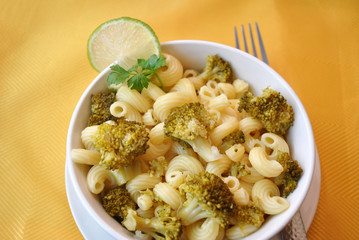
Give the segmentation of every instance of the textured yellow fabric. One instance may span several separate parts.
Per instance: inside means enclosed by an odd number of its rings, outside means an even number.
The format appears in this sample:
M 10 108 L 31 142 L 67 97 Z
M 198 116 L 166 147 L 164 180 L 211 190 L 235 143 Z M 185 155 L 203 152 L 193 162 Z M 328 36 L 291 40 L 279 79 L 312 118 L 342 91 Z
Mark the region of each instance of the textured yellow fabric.
M 75 224 L 68 205 L 65 188 L 65 149 L 67 130 L 72 113 L 82 93 L 97 74 L 91 67 L 87 59 L 86 46 L 88 37 L 99 24 L 113 18 L 128 16 L 141 19 L 153 27 L 161 41 L 181 39 L 198 39 L 212 41 L 234 46 L 233 25 L 259 22 L 271 66 L 289 82 L 301 99 L 311 119 L 320 156 L 322 173 L 321 195 L 316 215 L 308 233 L 309 239 L 353 239 L 359 236 L 359 229 L 355 226 L 358 221 L 359 169 L 359 147 L 356 140 L 359 134 L 359 1 L 353 0 L 244 0 L 240 1 L 212 0 L 180 0 L 176 1 L 158 0 L 69 1 L 34 0 L 30 1 L 2 0 L 0 6 L 0 179 L 0 239 L 81 239 L 82 235 Z

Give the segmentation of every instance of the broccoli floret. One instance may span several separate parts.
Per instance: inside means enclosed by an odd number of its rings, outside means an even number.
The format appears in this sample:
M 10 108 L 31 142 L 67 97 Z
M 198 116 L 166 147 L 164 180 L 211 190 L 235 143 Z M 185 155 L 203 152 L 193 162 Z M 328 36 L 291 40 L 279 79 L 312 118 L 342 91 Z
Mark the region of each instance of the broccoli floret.
M 243 109 L 253 117 L 261 121 L 267 131 L 280 135 L 285 135 L 289 129 L 293 125 L 294 117 L 294 112 L 292 106 L 288 105 L 286 99 L 278 92 L 272 89 L 266 88 L 260 96 L 254 97 L 252 93 L 248 92 L 243 95 L 240 100 L 238 110 L 241 112 Z
M 235 176 L 236 178 L 240 178 L 242 177 L 250 174 L 250 172 L 242 162 L 236 162 L 232 164 L 229 171 L 229 175 L 231 176 Z
M 221 156 L 217 148 L 211 146 L 207 139 L 209 131 L 214 128 L 216 121 L 215 116 L 210 114 L 205 108 L 203 104 L 196 102 L 198 103 L 188 103 L 176 108 L 174 108 L 166 118 L 164 122 L 164 132 L 166 136 L 171 136 L 173 140 L 180 142 L 188 144 L 192 147 L 194 151 L 200 155 L 206 161 L 213 161 L 219 159 Z
M 166 135 L 169 136 L 184 140 L 193 140 L 198 137 L 207 137 L 208 131 L 214 127 L 216 120 L 205 108 L 203 104 L 196 102 L 198 103 L 189 103 L 185 104 L 180 107 L 174 108 L 167 117 L 164 122 L 164 130 Z
M 228 149 L 234 145 L 239 144 L 243 144 L 245 141 L 245 136 L 243 132 L 243 131 L 239 130 L 236 130 L 224 138 L 222 140 L 222 144 L 220 148 L 220 149 L 222 153 L 226 151 Z
M 279 176 L 274 178 L 274 182 L 279 188 L 281 192 L 281 196 L 286 197 L 297 187 L 297 184 L 301 176 L 303 171 L 302 169 L 296 160 L 292 159 L 289 153 L 278 151 L 278 156 L 276 160 L 282 165 L 284 170 L 283 171 Z
M 111 104 L 115 101 L 115 96 L 117 95 L 113 92 L 101 92 L 99 93 L 91 96 L 91 115 L 88 120 L 88 126 L 97 125 L 99 125 L 109 120 L 115 120 L 116 118 L 110 114 L 110 108 Z
M 126 217 L 129 210 L 133 210 L 136 209 L 136 204 L 131 198 L 129 193 L 126 189 L 124 185 L 113 188 L 107 191 L 101 199 L 101 201 L 102 205 L 107 213 L 118 221 L 120 222 Z
M 133 231 L 138 230 L 151 236 L 157 240 L 178 240 L 182 233 L 182 226 L 181 222 L 179 218 L 170 216 L 171 215 L 163 214 L 167 211 L 159 211 L 157 216 L 149 219 L 141 217 L 137 215 L 136 211 L 132 210 L 129 210 L 127 215 L 125 219 L 122 223 L 129 231 Z
M 105 122 L 98 127 L 95 138 L 96 142 L 96 148 L 100 151 L 101 155 L 101 160 L 99 164 L 104 166 L 108 169 L 113 170 L 120 168 L 122 166 L 127 166 L 131 164 L 135 158 L 140 155 L 145 153 L 148 147 L 149 147 L 147 143 L 149 139 L 149 135 L 144 125 L 141 124 L 134 121 L 128 121 L 123 118 L 119 119 L 113 124 Z
M 261 225 L 264 221 L 264 214 L 263 210 L 254 203 L 254 204 L 249 205 L 240 207 L 238 211 L 238 220 L 239 224 L 247 224 L 256 226 L 257 228 L 261 226 Z
M 232 70 L 229 63 L 217 55 L 208 55 L 206 59 L 206 65 L 202 72 L 203 73 L 200 73 L 198 77 L 206 81 L 210 80 L 214 80 L 220 82 L 230 82 L 232 75 Z
M 188 175 L 184 183 L 179 186 L 180 193 L 186 200 L 183 205 L 179 210 L 178 215 L 181 218 L 184 225 L 189 225 L 198 220 L 205 218 L 211 218 L 217 221 L 222 227 L 226 227 L 228 225 L 231 218 L 236 216 L 238 211 L 237 206 L 234 201 L 233 196 L 227 185 L 223 181 L 221 178 L 211 173 L 206 172 L 195 175 Z
M 151 176 L 161 177 L 164 176 L 168 168 L 168 161 L 164 158 L 166 157 L 161 156 L 149 162 L 149 172 Z

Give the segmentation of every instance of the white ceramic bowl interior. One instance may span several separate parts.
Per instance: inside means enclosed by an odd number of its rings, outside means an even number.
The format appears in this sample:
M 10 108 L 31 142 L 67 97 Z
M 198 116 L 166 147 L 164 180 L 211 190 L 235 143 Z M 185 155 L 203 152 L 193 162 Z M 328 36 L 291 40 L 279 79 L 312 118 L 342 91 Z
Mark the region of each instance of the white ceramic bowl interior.
M 315 155 L 315 143 L 311 125 L 306 112 L 301 102 L 294 91 L 282 77 L 266 64 L 254 57 L 237 49 L 224 45 L 211 42 L 192 40 L 180 40 L 176 41 L 166 42 L 162 44 L 162 51 L 176 56 L 182 63 L 185 69 L 190 68 L 200 70 L 204 67 L 207 55 L 212 55 L 217 54 L 226 60 L 230 63 L 236 77 L 240 78 L 249 82 L 251 89 L 255 95 L 260 94 L 264 88 L 269 87 L 278 91 L 287 99 L 289 104 L 293 106 L 295 117 L 294 125 L 290 130 L 287 138 L 293 158 L 297 160 L 303 169 L 303 174 L 296 189 L 288 198 L 290 205 L 289 209 L 279 215 L 273 216 L 264 223 L 258 231 L 245 238 L 246 240 L 255 239 L 269 239 L 279 232 L 290 220 L 299 209 L 307 193 L 311 182 L 314 169 Z M 78 103 L 72 117 L 68 131 L 67 148 L 67 161 L 68 173 L 73 181 L 67 184 L 72 184 L 79 200 L 97 223 L 107 232 L 116 239 L 130 239 L 134 236 L 124 228 L 104 211 L 97 197 L 90 193 L 87 188 L 86 177 L 89 168 L 86 166 L 74 164 L 71 159 L 71 149 L 83 147 L 81 141 L 80 135 L 82 130 L 87 126 L 87 120 L 90 114 L 90 99 L 91 95 L 105 89 L 107 76 L 111 70 L 109 67 L 98 75 L 85 91 Z

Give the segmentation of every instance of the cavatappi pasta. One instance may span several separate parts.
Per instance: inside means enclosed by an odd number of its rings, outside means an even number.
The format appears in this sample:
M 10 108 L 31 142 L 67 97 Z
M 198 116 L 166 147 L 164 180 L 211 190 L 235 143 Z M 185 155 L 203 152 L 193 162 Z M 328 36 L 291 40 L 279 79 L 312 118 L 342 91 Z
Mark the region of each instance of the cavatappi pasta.
M 279 187 L 274 183 L 273 178 L 279 176 L 283 171 L 282 165 L 276 160 L 279 152 L 291 153 L 285 138 L 273 133 L 266 132 L 262 123 L 245 112 L 240 113 L 237 109 L 240 97 L 249 89 L 249 84 L 241 79 L 236 79 L 231 83 L 220 83 L 213 80 L 205 81 L 200 78 L 198 70 L 190 69 L 184 69 L 181 63 L 176 57 L 169 54 L 164 54 L 168 64 L 158 72 L 167 92 L 153 83 L 141 91 L 131 90 L 125 85 L 120 86 L 117 91 L 116 98 L 109 110 L 114 117 L 123 118 L 143 124 L 149 132 L 148 148 L 145 154 L 138 156 L 132 165 L 110 170 L 100 165 L 101 156 L 94 139 L 98 126 L 88 126 L 80 133 L 84 149 L 72 149 L 71 155 L 73 162 L 90 166 L 87 178 L 89 192 L 100 194 L 107 189 L 120 185 L 125 185 L 131 197 L 137 203 L 137 215 L 148 219 L 156 216 L 155 199 L 160 199 L 174 210 L 178 212 L 184 201 L 179 192 L 179 186 L 184 182 L 187 175 L 199 174 L 206 171 L 221 177 L 233 195 L 234 201 L 239 207 L 250 206 L 255 202 L 264 212 L 266 216 L 279 214 L 289 208 L 289 201 L 280 195 Z M 208 134 L 208 139 L 204 140 L 200 138 L 188 142 L 192 147 L 185 147 L 164 134 L 164 122 L 168 114 L 175 108 L 191 102 L 199 102 L 203 104 L 210 114 L 216 116 L 216 123 L 214 127 Z M 212 219 L 208 218 L 196 221 L 188 225 L 184 224 L 181 239 L 195 240 L 200 239 L 211 239 L 215 240 L 228 239 L 240 239 L 254 232 L 260 227 L 249 224 L 241 224 L 235 221 L 225 229 Z M 245 139 L 245 143 L 237 143 L 223 150 L 223 138 L 238 130 L 243 132 Z M 167 162 L 168 166 L 162 176 L 151 175 L 150 162 L 160 158 Z M 231 174 L 231 167 L 239 163 L 243 165 L 248 174 L 240 177 Z M 133 233 L 140 238 L 151 239 L 151 237 L 138 230 Z

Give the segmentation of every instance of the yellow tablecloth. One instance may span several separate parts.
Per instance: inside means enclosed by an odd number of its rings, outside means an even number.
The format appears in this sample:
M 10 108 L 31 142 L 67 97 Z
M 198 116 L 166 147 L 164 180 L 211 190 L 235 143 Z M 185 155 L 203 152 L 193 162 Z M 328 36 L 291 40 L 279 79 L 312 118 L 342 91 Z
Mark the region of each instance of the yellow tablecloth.
M 67 130 L 72 113 L 82 93 L 97 74 L 91 67 L 87 58 L 86 45 L 89 34 L 101 23 L 112 18 L 127 16 L 141 19 L 153 27 L 161 41 L 181 39 L 196 39 L 212 41 L 234 46 L 233 27 L 237 25 L 258 22 L 262 32 L 271 66 L 286 79 L 300 97 L 311 119 L 320 156 L 322 179 L 320 199 L 317 212 L 308 233 L 309 239 L 353 239 L 359 236 L 358 224 L 359 164 L 359 112 L 359 1 L 341 0 L 245 0 L 241 1 L 211 0 L 180 0 L 176 1 L 158 0 L 69 1 L 34 0 L 30 1 L 2 0 L 0 4 L 0 205 L 0 239 L 82 239 L 81 234 L 71 214 L 65 191 L 65 149 Z

